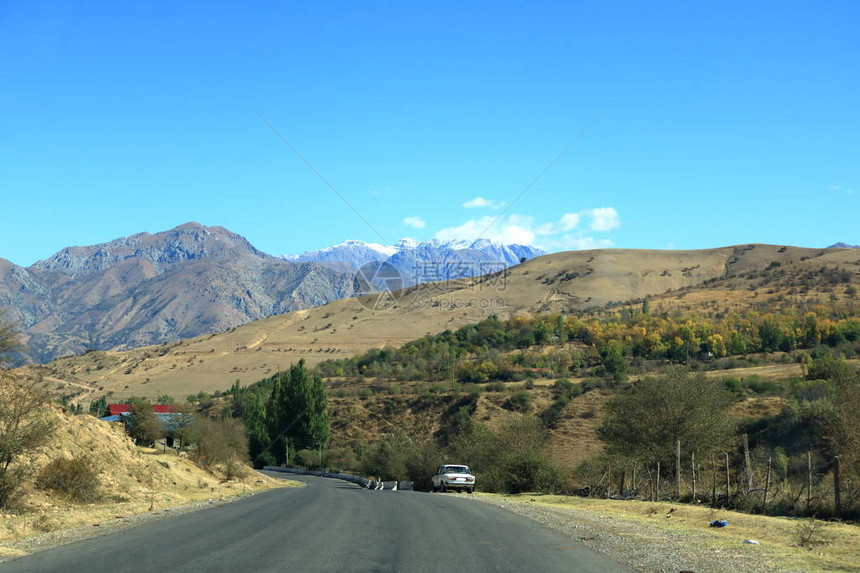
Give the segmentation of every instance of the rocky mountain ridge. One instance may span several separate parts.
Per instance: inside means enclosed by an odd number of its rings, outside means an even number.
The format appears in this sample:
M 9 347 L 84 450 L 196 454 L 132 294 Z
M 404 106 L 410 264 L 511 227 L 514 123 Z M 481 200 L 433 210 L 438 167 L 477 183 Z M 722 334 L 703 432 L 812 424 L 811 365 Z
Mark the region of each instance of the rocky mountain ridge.
M 25 268 L 0 258 L 0 309 L 21 328 L 27 348 L 20 360 L 42 362 L 88 350 L 122 350 L 223 331 L 265 317 L 308 308 L 375 290 L 356 269 L 366 263 L 386 260 L 400 269 L 405 284 L 480 275 L 519 263 L 521 257 L 530 258 L 544 253 L 531 247 L 479 241 L 474 243 L 402 240 L 392 247 L 355 241 L 293 256 L 275 257 L 258 250 L 247 239 L 224 228 L 190 222 L 159 234 L 140 233 L 96 245 L 68 247 Z
M 0 308 L 22 328 L 28 350 L 23 359 L 41 362 L 63 355 L 79 353 L 89 349 L 123 349 L 225 330 L 266 316 L 315 306 L 353 294 L 354 273 L 315 262 L 291 263 L 259 251 L 244 238 L 225 229 L 189 223 L 166 232 L 137 234 L 98 245 L 67 248 L 26 268 L 0 259 Z

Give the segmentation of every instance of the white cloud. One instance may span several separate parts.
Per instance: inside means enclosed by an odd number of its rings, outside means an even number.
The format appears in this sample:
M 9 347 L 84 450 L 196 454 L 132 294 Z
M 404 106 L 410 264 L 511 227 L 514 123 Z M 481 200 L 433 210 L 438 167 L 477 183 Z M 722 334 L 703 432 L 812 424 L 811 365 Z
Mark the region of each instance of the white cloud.
M 426 227 L 426 222 L 420 217 L 415 216 L 413 217 L 406 217 L 403 221 L 404 224 L 410 227 L 420 229 Z
M 536 224 L 534 217 L 515 214 L 499 217 L 487 216 L 470 219 L 459 226 L 444 228 L 435 233 L 434 238 L 441 240 L 449 240 L 456 239 L 469 241 L 484 238 L 508 244 L 516 244 L 533 245 L 550 251 L 563 250 L 577 250 L 612 247 L 615 243 L 609 238 L 596 238 L 588 235 L 592 231 L 605 232 L 620 226 L 620 219 L 616 210 L 611 207 L 584 210 L 577 213 L 564 213 L 558 221 Z M 584 219 L 588 223 L 587 228 L 578 228 Z
M 581 212 L 584 216 L 591 218 L 590 229 L 594 231 L 600 231 L 604 232 L 609 231 L 620 226 L 620 222 L 618 213 L 614 207 L 602 207 L 600 208 L 585 210 Z
M 544 223 L 534 230 L 539 235 L 553 235 L 570 231 L 577 227 L 580 221 L 580 215 L 576 213 L 565 213 L 558 222 L 552 223 Z
M 466 202 L 461 205 L 465 208 L 488 208 L 493 210 L 497 210 L 505 206 L 505 202 L 490 200 L 479 196 Z
M 496 218 L 492 216 L 487 216 L 469 220 L 461 225 L 442 229 L 435 234 L 434 238 L 445 241 L 457 239 L 471 241 L 481 238 L 485 238 L 507 244 L 533 244 L 536 234 L 531 230 L 532 224 L 531 218 L 514 215 L 509 216 L 494 223 Z

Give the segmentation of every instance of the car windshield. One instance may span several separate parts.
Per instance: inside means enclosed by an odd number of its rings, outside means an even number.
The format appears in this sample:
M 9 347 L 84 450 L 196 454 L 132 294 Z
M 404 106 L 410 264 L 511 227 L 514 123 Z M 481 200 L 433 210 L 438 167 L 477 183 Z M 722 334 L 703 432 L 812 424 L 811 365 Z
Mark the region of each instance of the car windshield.
M 444 473 L 458 473 L 469 474 L 470 472 L 468 466 L 447 466 Z

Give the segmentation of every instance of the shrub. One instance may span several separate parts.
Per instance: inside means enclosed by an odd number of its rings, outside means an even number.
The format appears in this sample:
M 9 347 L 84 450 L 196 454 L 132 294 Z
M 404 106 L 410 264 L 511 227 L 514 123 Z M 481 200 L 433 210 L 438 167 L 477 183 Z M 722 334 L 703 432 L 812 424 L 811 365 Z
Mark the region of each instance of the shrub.
M 309 468 L 314 468 L 319 467 L 320 461 L 319 452 L 314 450 L 303 449 L 296 452 L 295 458 L 299 465 Z
M 558 396 L 573 389 L 574 385 L 571 381 L 565 378 L 558 378 L 553 385 L 553 389 L 556 393 L 557 397 Z
M 334 470 L 347 471 L 355 471 L 358 467 L 358 459 L 355 452 L 351 448 L 345 447 L 336 447 L 327 451 L 324 458 L 326 466 Z
M 216 420 L 202 416 L 196 416 L 189 432 L 189 438 L 196 446 L 194 453 L 194 459 L 202 466 L 208 468 L 217 465 L 221 465 L 230 470 L 230 465 L 235 462 L 244 463 L 248 458 L 248 443 L 243 425 L 240 420 L 228 418 Z
M 531 408 L 532 402 L 532 398 L 529 392 L 523 390 L 513 393 L 507 401 L 505 407 L 514 411 L 521 412 L 528 412 Z
M 453 440 L 448 450 L 449 459 L 468 464 L 478 478 L 477 486 L 480 490 L 513 493 L 525 491 L 558 492 L 564 483 L 560 475 L 542 451 L 547 435 L 539 419 L 527 416 L 506 420 L 494 431 L 477 424 L 471 424 Z
M 54 491 L 72 501 L 82 503 L 94 502 L 100 499 L 98 476 L 99 472 L 93 459 L 88 455 L 74 458 L 57 457 L 45 466 L 38 475 L 36 485 L 41 489 Z

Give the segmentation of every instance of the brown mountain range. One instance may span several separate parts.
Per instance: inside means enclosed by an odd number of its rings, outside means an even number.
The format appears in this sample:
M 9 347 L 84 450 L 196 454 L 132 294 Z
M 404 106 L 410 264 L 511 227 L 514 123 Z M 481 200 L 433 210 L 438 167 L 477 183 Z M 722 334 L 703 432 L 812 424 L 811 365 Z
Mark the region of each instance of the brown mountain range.
M 143 233 L 94 246 L 66 248 L 49 258 L 24 269 L 0 258 L 0 309 L 6 309 L 7 317 L 16 320 L 23 331 L 30 359 L 39 363 L 63 355 L 78 354 L 88 349 L 123 349 L 226 330 L 237 325 L 271 315 L 315 306 L 352 294 L 353 271 L 330 264 L 288 262 L 258 251 L 244 238 L 221 227 L 206 227 L 192 222 L 165 232 L 155 234 Z

